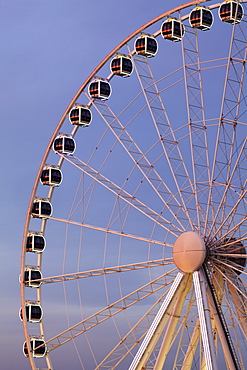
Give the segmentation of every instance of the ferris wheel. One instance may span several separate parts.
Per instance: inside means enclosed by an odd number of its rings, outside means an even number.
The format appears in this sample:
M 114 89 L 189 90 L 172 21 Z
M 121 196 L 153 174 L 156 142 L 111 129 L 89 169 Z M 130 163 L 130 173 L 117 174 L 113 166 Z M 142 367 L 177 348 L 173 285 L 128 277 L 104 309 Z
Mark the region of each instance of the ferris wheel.
M 222 3 L 191 1 L 164 13 L 139 28 L 113 49 L 83 83 L 67 107 L 49 142 L 38 171 L 28 206 L 22 246 L 20 282 L 21 296 L 20 316 L 24 330 L 23 351 L 33 370 L 93 369 L 124 370 L 161 369 L 215 369 L 244 370 L 247 363 L 247 344 L 246 191 L 246 151 L 247 105 L 246 68 L 247 10 L 246 1 L 226 1 Z

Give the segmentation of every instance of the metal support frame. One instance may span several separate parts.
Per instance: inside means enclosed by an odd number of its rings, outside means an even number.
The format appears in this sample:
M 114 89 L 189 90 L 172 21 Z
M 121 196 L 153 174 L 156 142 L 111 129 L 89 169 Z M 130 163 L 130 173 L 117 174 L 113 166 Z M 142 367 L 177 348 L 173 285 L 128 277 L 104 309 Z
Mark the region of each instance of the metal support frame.
M 188 121 L 190 136 L 190 140 L 192 164 L 196 203 L 198 228 L 204 234 L 203 225 L 205 216 L 203 209 L 207 203 L 208 193 L 208 188 L 204 185 L 207 183 L 210 176 L 209 171 L 209 161 L 205 113 L 200 60 L 198 40 L 198 34 L 197 30 L 186 26 L 186 30 L 185 34 L 181 41 L 183 66 L 184 70 L 185 94 L 186 98 Z
M 154 370 L 162 370 L 168 353 L 171 347 L 172 341 L 172 339 L 175 333 L 177 324 L 181 314 L 185 299 L 192 282 L 191 275 L 188 275 L 188 278 L 186 286 L 181 293 L 174 306 L 168 326 L 165 334 L 163 340 L 157 359 L 155 365 Z
M 225 205 L 226 203 L 225 199 L 228 194 L 231 187 L 231 176 L 234 166 L 236 147 L 236 129 L 241 113 L 241 103 L 243 106 L 246 99 L 246 93 L 243 88 L 244 76 L 246 72 L 247 45 L 246 28 L 246 17 L 238 24 L 233 25 L 232 33 L 229 51 L 228 62 L 226 69 L 225 81 L 218 126 L 218 130 L 212 171 L 211 176 L 211 188 L 209 194 L 207 215 L 206 216 L 206 223 L 207 225 L 213 208 L 211 204 L 214 204 L 215 213 L 213 216 L 214 221 L 211 226 L 208 233 L 210 235 L 222 232 L 226 216 L 231 209 Z M 222 200 L 222 195 L 219 187 L 213 188 L 213 184 L 216 180 L 219 183 L 228 184 L 224 196 L 224 204 L 216 198 Z M 236 183 L 233 185 L 236 187 Z
M 229 336 L 227 337 L 222 321 L 222 317 L 219 313 L 211 290 L 209 286 L 208 285 L 207 293 L 210 306 L 211 312 L 213 316 L 215 327 L 219 336 L 227 365 L 229 370 L 237 370 L 238 368 L 236 364 L 236 360 L 234 360 L 233 353 L 229 344 Z
M 207 370 L 217 370 L 217 365 L 215 349 L 211 323 L 210 310 L 208 305 L 208 301 L 206 291 L 207 281 L 204 272 L 201 267 L 201 270 L 193 272 L 193 278 L 195 289 L 199 317 L 201 330 L 202 339 Z
M 153 75 L 147 59 L 140 56 L 134 56 L 133 60 L 137 76 L 151 116 L 157 132 L 158 137 L 162 146 L 163 153 L 169 165 L 172 176 L 179 195 L 182 207 L 179 211 L 180 220 L 185 222 L 189 221 L 192 229 L 196 229 L 196 225 L 192 222 L 193 218 L 190 212 L 196 209 L 194 201 L 187 189 L 191 189 L 192 193 L 194 189 L 189 176 L 188 170 L 183 160 L 176 136 L 172 129 L 159 89 Z
M 184 275 L 183 273 L 179 272 L 176 277 L 170 289 L 168 294 L 156 316 L 142 343 L 133 360 L 128 370 L 139 370 L 143 369 L 154 347 L 158 340 L 161 336 L 164 328 L 168 320 L 171 307 L 173 306 L 180 297 L 183 291 L 188 280 L 188 275 Z
M 130 157 L 133 162 L 139 169 L 147 181 L 160 198 L 166 208 L 171 214 L 173 218 L 173 222 L 168 224 L 169 232 L 177 236 L 177 231 L 182 231 L 181 227 L 184 228 L 177 216 L 176 216 L 181 208 L 181 204 L 177 198 L 172 193 L 147 157 L 137 145 L 127 130 L 126 126 L 123 125 L 119 118 L 114 113 L 105 101 L 99 101 L 92 102 L 94 107 L 112 132 Z

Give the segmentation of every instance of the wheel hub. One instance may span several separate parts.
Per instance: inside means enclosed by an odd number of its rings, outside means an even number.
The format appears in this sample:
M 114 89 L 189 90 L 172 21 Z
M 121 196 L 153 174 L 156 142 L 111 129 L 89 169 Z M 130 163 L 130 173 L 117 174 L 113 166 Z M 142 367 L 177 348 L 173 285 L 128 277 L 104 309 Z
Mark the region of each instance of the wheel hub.
M 177 267 L 183 272 L 187 273 L 191 273 L 199 269 L 203 263 L 205 259 L 206 255 L 206 247 L 204 242 L 202 238 L 195 232 L 191 231 L 188 231 L 181 234 L 177 239 L 174 244 L 173 249 L 173 255 L 174 261 Z

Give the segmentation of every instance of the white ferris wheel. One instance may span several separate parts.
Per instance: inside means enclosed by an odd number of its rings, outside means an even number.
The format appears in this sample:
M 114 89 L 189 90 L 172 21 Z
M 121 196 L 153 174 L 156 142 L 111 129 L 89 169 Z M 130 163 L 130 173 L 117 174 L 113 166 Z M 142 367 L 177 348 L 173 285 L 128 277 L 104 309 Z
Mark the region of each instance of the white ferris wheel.
M 67 107 L 49 142 L 38 171 L 28 206 L 22 248 L 20 281 L 21 293 L 20 317 L 23 323 L 24 337 L 23 351 L 33 370 L 93 369 L 126 370 L 170 369 L 174 370 L 213 369 L 244 370 L 247 365 L 247 294 L 246 241 L 247 228 L 246 179 L 247 167 L 246 154 L 247 108 L 246 65 L 247 1 L 227 1 L 220 3 L 201 1 L 191 1 L 160 15 L 135 31 L 112 50 L 83 83 Z

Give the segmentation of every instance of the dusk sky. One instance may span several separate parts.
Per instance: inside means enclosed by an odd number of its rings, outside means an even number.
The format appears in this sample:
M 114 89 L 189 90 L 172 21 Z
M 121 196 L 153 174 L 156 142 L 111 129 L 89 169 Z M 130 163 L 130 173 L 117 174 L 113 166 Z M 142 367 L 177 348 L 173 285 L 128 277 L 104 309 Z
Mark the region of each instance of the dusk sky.
M 0 42 L 1 58 L 0 67 L 1 101 L 1 136 L 3 145 L 1 163 L 1 317 L 1 368 L 25 370 L 29 368 L 28 360 L 22 354 L 23 336 L 22 326 L 18 316 L 20 304 L 19 289 L 19 280 L 20 258 L 23 229 L 30 195 L 38 167 L 50 137 L 57 123 L 74 94 L 87 76 L 110 51 L 121 41 L 136 29 L 154 17 L 181 3 L 181 1 L 138 0 L 134 1 L 127 0 L 123 2 L 110 0 L 64 0 L 60 1 L 34 0 L 0 0 Z
M 0 70 L 0 112 L 2 153 L 0 162 L 1 168 L 1 201 L 0 228 L 1 238 L 0 251 L 1 301 L 0 330 L 1 334 L 0 367 L 4 370 L 26 370 L 30 368 L 29 363 L 22 353 L 23 331 L 19 315 L 20 302 L 19 279 L 21 248 L 24 224 L 29 200 L 36 174 L 44 152 L 56 125 L 70 101 L 82 83 L 103 58 L 121 41 L 135 30 L 151 19 L 185 1 L 179 0 L 128 0 L 122 1 L 104 0 L 0 0 L 0 49 L 1 53 Z

